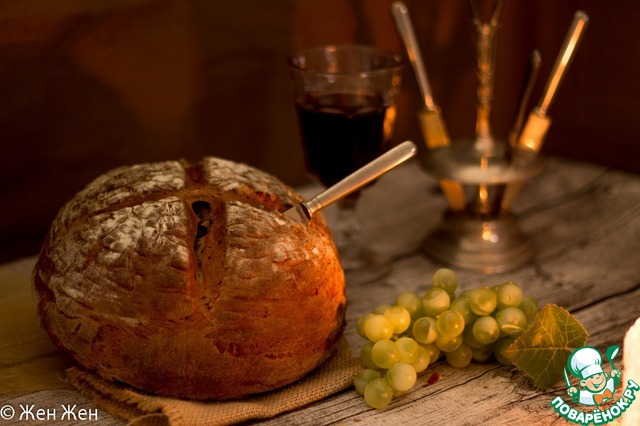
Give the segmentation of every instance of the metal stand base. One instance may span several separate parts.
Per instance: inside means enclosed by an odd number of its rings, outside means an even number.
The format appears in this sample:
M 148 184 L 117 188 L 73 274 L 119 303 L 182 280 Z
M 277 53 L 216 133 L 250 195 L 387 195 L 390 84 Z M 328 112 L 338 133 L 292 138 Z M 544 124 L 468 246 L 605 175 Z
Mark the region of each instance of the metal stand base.
M 458 267 L 477 272 L 489 274 L 498 273 L 514 269 L 524 265 L 534 257 L 534 251 L 532 245 L 524 233 L 520 230 L 515 215 L 504 211 L 497 216 L 478 215 L 470 212 L 457 212 L 447 211 L 443 216 L 443 220 L 439 227 L 429 234 L 423 245 L 423 249 L 426 254 L 434 259 L 454 267 Z

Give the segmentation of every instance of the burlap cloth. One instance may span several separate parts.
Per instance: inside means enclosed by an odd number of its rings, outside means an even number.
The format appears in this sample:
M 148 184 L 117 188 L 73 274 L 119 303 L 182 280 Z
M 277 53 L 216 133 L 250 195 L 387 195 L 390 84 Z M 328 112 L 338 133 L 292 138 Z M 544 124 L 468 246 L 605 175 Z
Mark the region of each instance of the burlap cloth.
M 67 370 L 67 376 L 71 384 L 92 400 L 98 406 L 116 416 L 129 420 L 131 425 L 218 425 L 231 424 L 253 419 L 268 418 L 284 412 L 296 409 L 352 386 L 354 376 L 362 366 L 358 360 L 352 356 L 346 341 L 342 341 L 336 352 L 316 370 L 303 379 L 279 390 L 241 400 L 226 402 L 200 402 L 155 396 L 143 393 L 126 386 L 105 381 L 96 375 L 75 366 Z
M 7 395 L 27 394 L 43 390 L 68 389 L 72 385 L 105 411 L 127 420 L 133 425 L 208 425 L 231 424 L 253 419 L 263 419 L 304 406 L 351 386 L 356 372 L 362 367 L 359 360 L 353 357 L 347 343 L 343 340 L 334 354 L 322 365 L 303 379 L 279 390 L 242 400 L 230 402 L 199 402 L 160 397 L 143 393 L 126 386 L 105 381 L 96 375 L 74 366 L 70 358 L 54 347 L 45 332 L 39 327 L 31 285 L 31 269 L 36 259 L 0 267 L 0 401 Z

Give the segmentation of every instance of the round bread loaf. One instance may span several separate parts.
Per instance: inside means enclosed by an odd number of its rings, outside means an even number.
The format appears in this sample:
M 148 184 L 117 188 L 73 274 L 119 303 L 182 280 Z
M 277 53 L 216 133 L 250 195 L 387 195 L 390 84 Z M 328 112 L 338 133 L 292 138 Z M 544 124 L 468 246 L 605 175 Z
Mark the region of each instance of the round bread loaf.
M 275 389 L 299 379 L 323 362 L 332 352 L 344 327 L 345 284 L 337 253 L 324 218 L 317 214 L 307 227 L 280 214 L 302 199 L 277 179 L 255 168 L 210 156 L 193 165 L 185 162 L 163 162 L 118 168 L 96 179 L 65 205 L 54 220 L 35 267 L 34 280 L 41 323 L 54 342 L 84 367 L 109 380 L 116 380 L 155 394 L 196 399 L 230 399 Z

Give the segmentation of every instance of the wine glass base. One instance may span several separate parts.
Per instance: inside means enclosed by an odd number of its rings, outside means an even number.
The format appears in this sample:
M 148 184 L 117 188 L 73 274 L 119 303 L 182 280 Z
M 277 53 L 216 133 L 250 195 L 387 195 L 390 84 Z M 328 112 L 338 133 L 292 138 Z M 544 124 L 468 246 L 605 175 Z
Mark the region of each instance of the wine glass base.
M 441 225 L 429 234 L 422 247 L 424 252 L 432 258 L 450 266 L 487 274 L 499 273 L 514 269 L 524 265 L 532 259 L 535 253 L 532 245 L 527 236 L 521 231 L 514 214 L 503 212 L 496 216 L 490 217 L 463 212 L 446 211 Z

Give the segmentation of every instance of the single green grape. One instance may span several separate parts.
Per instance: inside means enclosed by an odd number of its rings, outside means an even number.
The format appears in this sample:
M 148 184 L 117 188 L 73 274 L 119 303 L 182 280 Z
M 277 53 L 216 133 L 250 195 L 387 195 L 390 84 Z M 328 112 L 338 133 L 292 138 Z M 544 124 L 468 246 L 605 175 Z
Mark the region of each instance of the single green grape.
M 358 333 L 362 338 L 367 339 L 364 328 L 364 324 L 368 317 L 374 315 L 373 313 L 367 313 L 359 317 L 356 323 L 356 329 Z
M 459 368 L 463 368 L 469 365 L 471 361 L 473 353 L 471 348 L 464 344 L 461 344 L 458 348 L 453 351 L 445 353 L 447 363 L 453 367 Z
M 428 366 L 431 362 L 430 352 L 423 346 L 419 344 L 418 351 L 418 356 L 416 361 L 410 364 L 415 370 L 417 374 L 419 374 L 426 370 Z
M 367 385 L 364 390 L 364 398 L 366 403 L 372 408 L 381 409 L 386 407 L 391 401 L 393 397 L 394 390 L 384 377 L 372 379 Z
M 416 293 L 412 292 L 404 292 L 397 296 L 396 304 L 403 307 L 408 310 L 412 319 L 416 319 L 422 316 L 422 299 Z
M 496 294 L 492 290 L 487 287 L 483 287 L 475 289 L 471 292 L 469 300 L 469 305 L 472 311 L 478 315 L 482 316 L 491 314 L 496 307 L 497 303 L 497 298 Z
M 444 290 L 440 288 L 430 288 L 425 294 L 422 300 L 422 305 L 423 313 L 427 316 L 435 317 L 449 308 L 450 303 L 451 299 L 448 293 Z
M 494 346 L 494 355 L 497 361 L 506 366 L 513 366 L 513 363 L 509 359 L 504 356 L 503 351 L 509 347 L 518 337 L 512 336 L 507 336 L 498 340 Z
M 539 309 L 538 303 L 533 297 L 529 296 L 524 296 L 522 302 L 518 307 L 525 315 L 527 322 L 531 322 L 533 320 Z
M 388 382 L 394 390 L 402 392 L 408 391 L 410 389 L 415 385 L 417 378 L 417 372 L 410 364 L 401 362 L 390 367 L 385 376 Z
M 411 322 L 411 317 L 409 311 L 405 308 L 398 305 L 388 307 L 384 313 L 385 317 L 390 320 L 393 325 L 393 334 L 400 334 L 407 330 Z
M 484 362 L 488 361 L 492 357 L 494 353 L 494 349 L 493 345 L 486 345 L 479 348 L 472 348 L 472 359 L 478 362 Z
M 458 297 L 452 301 L 450 305 L 449 309 L 457 311 L 462 315 L 466 324 L 472 324 L 478 317 L 478 315 L 474 313 L 471 309 L 469 305 L 469 299 L 467 298 Z
M 400 360 L 400 352 L 395 342 L 388 340 L 382 340 L 375 342 L 371 350 L 371 358 L 374 364 L 379 368 L 387 369 L 389 368 Z
M 393 397 L 392 399 L 398 398 L 403 396 L 407 394 L 409 392 L 405 391 L 399 391 L 394 389 L 393 392 Z
M 435 341 L 434 343 L 426 344 L 419 344 L 429 352 L 430 361 L 428 362 L 431 364 L 437 362 L 440 357 L 441 352 L 439 348 L 436 346 Z
M 375 314 L 378 314 L 383 315 L 388 308 L 392 306 L 393 305 L 387 304 L 383 304 L 376 306 L 372 312 Z
M 497 304 L 498 308 L 517 307 L 520 305 L 523 299 L 523 293 L 521 287 L 517 284 L 513 282 L 506 282 L 500 286 L 497 295 Z
M 377 370 L 366 368 L 361 370 L 355 375 L 354 380 L 354 385 L 355 389 L 360 395 L 364 395 L 364 391 L 366 386 L 371 380 L 382 377 L 382 373 Z
M 389 339 L 393 336 L 394 327 L 392 322 L 382 314 L 373 314 L 365 319 L 363 329 L 364 327 L 364 332 L 367 339 L 373 342 Z
M 463 331 L 465 327 L 465 322 L 463 317 L 458 311 L 452 310 L 447 310 L 440 314 L 436 322 L 437 329 L 440 334 L 450 336 L 459 336 Z
M 412 334 L 415 340 L 420 343 L 433 343 L 438 335 L 436 321 L 433 317 L 421 317 L 414 322 L 412 329 Z
M 419 346 L 417 342 L 412 338 L 408 337 L 399 337 L 395 342 L 399 355 L 398 362 L 408 363 L 410 364 L 416 361 L 419 355 Z
M 473 324 L 471 324 L 467 326 L 463 332 L 463 343 L 472 348 L 473 349 L 478 349 L 486 346 L 488 345 L 478 342 L 473 333 Z
M 500 330 L 499 326 L 497 322 L 494 317 L 488 316 L 482 316 L 475 321 L 472 328 L 472 332 L 475 338 L 479 343 L 484 344 L 489 344 L 495 342 L 499 338 L 500 334 Z
M 374 345 L 374 342 L 368 342 L 363 345 L 361 349 L 360 358 L 365 367 L 370 369 L 374 369 L 379 368 L 373 361 L 371 356 L 371 352 Z
M 436 339 L 435 343 L 438 348 L 443 352 L 451 352 L 459 348 L 462 344 L 463 340 L 462 336 L 449 336 L 440 334 Z
M 471 294 L 473 291 L 473 289 L 468 289 L 463 291 L 457 296 L 458 298 L 469 299 Z
M 502 332 L 510 336 L 518 336 L 525 332 L 528 323 L 525 314 L 520 309 L 513 307 L 508 307 L 499 310 L 496 314 L 495 318 Z
M 445 290 L 449 295 L 452 300 L 453 300 L 458 283 L 458 278 L 456 274 L 453 270 L 446 268 L 439 268 L 434 274 L 432 278 L 432 286 L 435 288 L 441 288 Z

